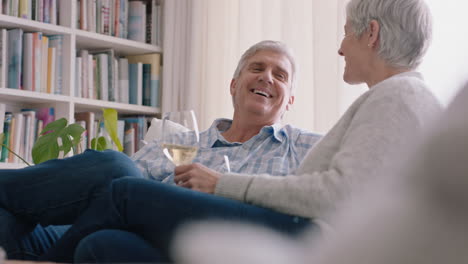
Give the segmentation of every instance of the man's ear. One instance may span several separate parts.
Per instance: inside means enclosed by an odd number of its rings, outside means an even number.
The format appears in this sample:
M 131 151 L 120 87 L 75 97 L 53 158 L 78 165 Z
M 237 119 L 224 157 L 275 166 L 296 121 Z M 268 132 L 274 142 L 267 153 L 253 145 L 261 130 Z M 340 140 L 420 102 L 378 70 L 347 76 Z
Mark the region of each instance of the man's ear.
M 288 111 L 290 110 L 290 106 L 292 106 L 294 102 L 295 98 L 294 96 L 290 96 L 289 101 L 288 99 L 288 104 L 286 106 L 286 110 Z
M 371 47 L 375 47 L 378 43 L 380 30 L 380 26 L 377 20 L 374 19 L 370 21 L 369 26 L 369 39 L 368 46 Z
M 235 93 L 235 87 L 237 82 L 236 79 L 233 78 L 231 81 L 230 86 L 230 93 L 232 97 Z

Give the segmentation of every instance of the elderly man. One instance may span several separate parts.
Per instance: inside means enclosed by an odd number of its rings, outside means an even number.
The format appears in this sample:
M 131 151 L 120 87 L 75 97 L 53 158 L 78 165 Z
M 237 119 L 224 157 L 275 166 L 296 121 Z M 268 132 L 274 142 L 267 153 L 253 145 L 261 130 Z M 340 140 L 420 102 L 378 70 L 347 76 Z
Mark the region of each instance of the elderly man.
M 100 195 L 114 178 L 129 176 L 154 179 L 160 181 L 174 176 L 174 167 L 166 158 L 156 142 L 151 142 L 133 156 L 133 162 L 121 154 L 113 151 L 97 152 L 88 150 L 84 154 L 61 160 L 53 160 L 28 168 L 17 170 L 0 170 L 0 245 L 5 248 L 10 258 L 34 259 L 43 254 L 63 233 L 68 227 L 49 227 L 45 229 L 42 226 L 71 224 L 93 198 Z M 223 155 L 228 155 L 231 161 L 231 172 L 253 174 L 266 173 L 279 176 L 293 173 L 319 136 L 287 125 L 283 127 L 279 124 L 283 115 L 294 101 L 293 88 L 295 81 L 296 66 L 293 57 L 282 43 L 271 41 L 264 41 L 254 45 L 245 52 L 239 62 L 230 86 L 234 107 L 233 120 L 217 119 L 210 128 L 200 134 L 200 150 L 194 161 L 217 171 L 225 171 Z M 39 223 L 40 225 L 30 234 L 26 236 Z M 180 184 L 190 184 L 190 182 L 180 182 Z M 21 236 L 23 240 L 19 243 Z

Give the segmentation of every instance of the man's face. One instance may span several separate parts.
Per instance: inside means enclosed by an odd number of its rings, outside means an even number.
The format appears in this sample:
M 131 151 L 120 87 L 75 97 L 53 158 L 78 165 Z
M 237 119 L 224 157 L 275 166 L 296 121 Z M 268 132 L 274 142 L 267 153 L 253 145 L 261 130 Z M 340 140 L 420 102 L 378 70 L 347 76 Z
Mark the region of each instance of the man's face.
M 248 59 L 238 78 L 232 80 L 230 89 L 234 104 L 235 111 L 246 112 L 253 115 L 264 117 L 266 121 L 275 123 L 279 121 L 284 113 L 294 101 L 294 96 L 291 95 L 291 82 L 292 66 L 288 58 L 284 55 L 274 51 L 264 50 L 258 52 Z

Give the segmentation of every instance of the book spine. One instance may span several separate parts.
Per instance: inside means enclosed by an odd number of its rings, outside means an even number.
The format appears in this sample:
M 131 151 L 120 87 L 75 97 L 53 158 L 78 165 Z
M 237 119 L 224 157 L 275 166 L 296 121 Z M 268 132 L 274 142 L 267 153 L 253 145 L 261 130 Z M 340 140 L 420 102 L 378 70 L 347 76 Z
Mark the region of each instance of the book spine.
M 55 79 L 56 73 L 55 75 L 56 69 L 56 48 L 54 47 L 49 47 L 48 50 L 48 67 L 47 86 L 47 93 L 51 93 L 49 94 L 55 93 Z
M 119 90 L 120 96 L 120 102 L 129 104 L 129 66 L 128 59 L 124 58 L 120 58 L 119 61 L 119 86 L 120 92 Z
M 48 53 L 49 49 L 48 47 L 49 43 L 48 38 L 47 36 L 42 36 L 41 56 L 42 64 L 40 68 L 41 74 L 41 80 L 40 91 L 44 93 L 48 92 L 47 91 L 47 87 L 48 69 L 49 65 L 48 64 Z
M 82 59 L 81 57 L 77 57 L 76 60 L 76 66 L 75 85 L 75 96 L 78 97 L 82 97 L 82 82 L 83 78 L 82 69 Z
M 146 6 L 143 2 L 139 1 L 130 1 L 129 4 L 128 27 L 128 39 L 136 41 L 143 42 L 144 43 L 146 39 L 145 35 L 146 29 Z
M 8 82 L 7 81 L 8 76 L 7 73 L 8 66 L 7 63 L 7 55 L 8 45 L 7 29 L 1 29 L 0 32 L 0 39 L 1 37 L 0 43 L 1 47 L 0 52 L 0 87 L 6 87 Z
M 34 74 L 33 65 L 34 61 L 33 46 L 33 33 L 25 33 L 24 36 L 23 48 L 22 77 L 22 88 L 20 89 L 32 91 L 34 90 L 33 85 Z
M 143 64 L 143 73 L 142 78 L 143 92 L 142 99 L 143 97 L 142 104 L 146 106 L 150 106 L 151 104 L 151 64 Z
M 3 143 L 5 145 L 8 147 L 10 147 L 9 141 L 10 141 L 11 124 L 12 120 L 13 114 L 9 112 L 6 112 L 5 115 L 3 131 L 4 135 L 5 135 Z M 6 148 L 2 148 L 1 153 L 0 162 L 6 162 L 9 154 L 9 152 Z
M 62 67 L 63 69 L 63 36 L 61 35 L 51 35 L 53 36 L 49 36 L 49 45 L 50 47 L 54 47 L 56 49 L 55 54 L 55 87 L 54 93 L 57 94 L 62 94 L 63 89 L 63 72 Z
M 33 33 L 33 52 L 34 56 L 33 61 L 33 88 L 36 92 L 40 92 L 41 90 L 41 67 L 43 62 L 42 59 L 42 41 L 43 43 L 42 37 L 43 37 L 41 32 L 35 32 L 37 33 Z
M 21 84 L 22 55 L 23 31 L 22 29 L 12 29 L 8 31 L 8 87 L 10 88 L 19 89 Z

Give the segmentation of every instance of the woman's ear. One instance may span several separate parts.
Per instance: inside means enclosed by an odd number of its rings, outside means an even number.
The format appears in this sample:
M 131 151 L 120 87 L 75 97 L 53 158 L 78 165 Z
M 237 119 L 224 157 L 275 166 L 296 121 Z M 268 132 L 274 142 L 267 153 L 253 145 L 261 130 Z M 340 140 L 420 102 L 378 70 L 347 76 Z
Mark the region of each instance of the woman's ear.
M 377 45 L 378 43 L 380 30 L 380 26 L 377 20 L 374 19 L 370 21 L 369 26 L 369 40 L 368 45 L 369 47 L 373 47 Z

